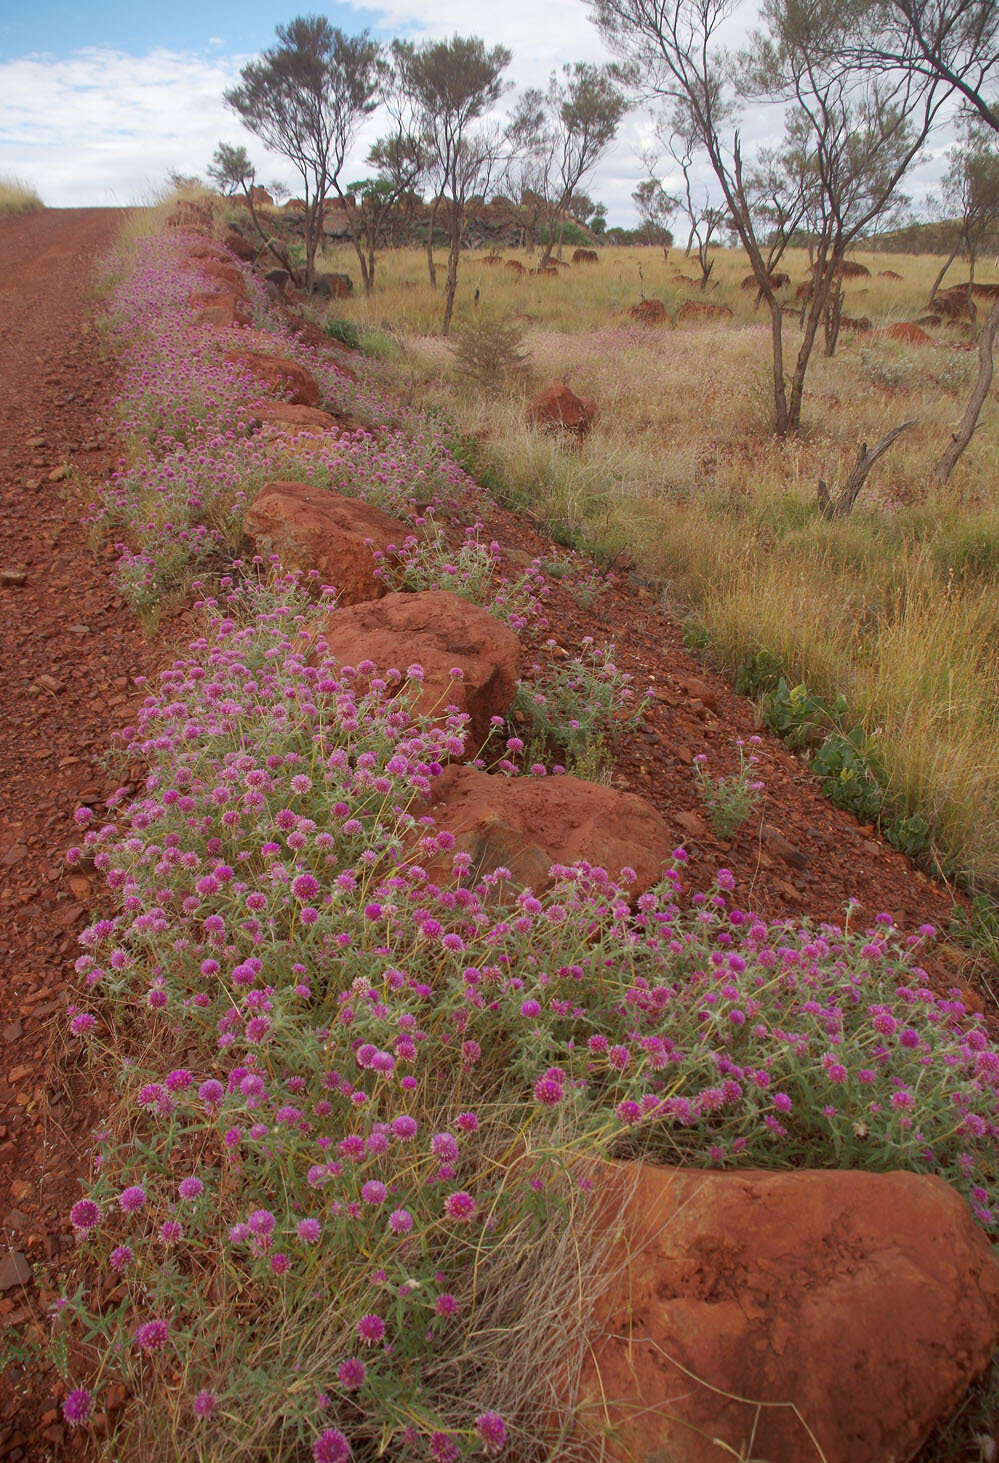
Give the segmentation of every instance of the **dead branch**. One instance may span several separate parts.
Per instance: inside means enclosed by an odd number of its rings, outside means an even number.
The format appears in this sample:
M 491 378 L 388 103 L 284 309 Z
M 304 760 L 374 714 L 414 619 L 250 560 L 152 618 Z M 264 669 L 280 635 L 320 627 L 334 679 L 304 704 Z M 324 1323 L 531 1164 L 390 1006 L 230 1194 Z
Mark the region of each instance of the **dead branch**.
M 915 424 L 917 419 L 910 419 L 892 429 L 870 451 L 865 441 L 860 444 L 856 461 L 836 499 L 832 495 L 824 480 L 819 480 L 817 493 L 821 514 L 827 519 L 845 517 L 850 513 L 861 490 L 873 466 L 903 432 Z
M 976 382 L 963 417 L 935 468 L 934 473 L 935 480 L 941 485 L 946 484 L 953 469 L 977 429 L 979 415 L 990 389 L 994 370 L 993 355 L 994 340 L 999 324 L 999 297 L 997 297 L 980 335 L 979 342 L 979 364 Z

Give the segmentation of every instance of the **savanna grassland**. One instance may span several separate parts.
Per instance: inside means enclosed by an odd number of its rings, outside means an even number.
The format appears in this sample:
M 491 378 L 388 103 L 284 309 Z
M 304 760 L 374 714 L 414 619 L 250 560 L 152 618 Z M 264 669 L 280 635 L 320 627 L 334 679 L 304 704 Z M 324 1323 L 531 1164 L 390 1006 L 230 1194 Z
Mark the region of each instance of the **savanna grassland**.
M 753 692 L 780 674 L 830 703 L 843 696 L 847 721 L 878 762 L 890 805 L 907 841 L 945 873 L 994 896 L 999 887 L 999 419 L 992 390 L 976 435 L 944 490 L 932 485 L 932 470 L 962 412 L 978 366 L 971 325 L 930 326 L 931 344 L 910 345 L 883 335 L 886 326 L 920 319 L 941 261 L 934 256 L 858 252 L 871 277 L 847 281 L 843 316 L 870 319 L 872 331 L 844 329 L 831 359 L 816 345 L 807 380 L 802 432 L 783 442 L 772 435 L 769 320 L 741 284 L 749 269 L 742 254 L 718 250 L 706 293 L 696 284 L 697 265 L 679 250 L 607 248 L 596 263 L 561 269 L 557 278 L 521 276 L 471 253 L 464 256 L 453 343 L 439 337 L 440 297 L 429 285 L 420 251 L 387 252 L 379 261 L 375 292 L 332 304 L 329 314 L 351 321 L 412 403 L 438 409 L 454 423 L 477 467 L 565 540 L 635 566 L 691 624 L 691 635 Z M 526 424 L 525 405 L 532 391 L 562 381 L 598 407 L 594 430 L 581 446 L 563 444 Z M 837 490 L 860 447 L 910 418 L 916 420 L 875 468 L 851 516 L 827 522 L 817 508 L 818 479 Z M 508 349 L 491 382 L 463 370 L 452 346 L 488 319 L 519 328 L 522 370 Z M 794 289 L 808 277 L 805 251 L 792 251 L 782 263 L 790 273 L 784 356 L 790 370 L 799 339 Z M 728 306 L 732 318 L 671 322 L 688 298 Z M 627 310 L 642 298 L 662 299 L 672 320 L 654 327 L 634 323 Z M 351 270 L 351 254 L 328 250 L 324 267 Z M 957 262 L 945 284 L 968 277 Z M 990 260 L 977 278 L 995 279 Z M 507 250 L 503 259 L 537 262 Z

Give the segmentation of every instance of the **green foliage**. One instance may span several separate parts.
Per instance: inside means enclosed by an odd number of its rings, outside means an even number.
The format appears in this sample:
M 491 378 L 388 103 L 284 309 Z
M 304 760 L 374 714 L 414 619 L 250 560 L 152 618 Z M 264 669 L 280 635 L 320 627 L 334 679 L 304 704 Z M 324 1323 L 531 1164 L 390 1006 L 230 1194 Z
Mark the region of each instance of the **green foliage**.
M 957 906 L 952 917 L 950 935 L 968 948 L 983 955 L 992 963 L 999 967 L 999 904 L 985 895 L 977 895 L 971 901 L 967 909 Z
M 353 322 L 343 319 L 328 318 L 324 321 L 323 326 L 324 333 L 330 338 L 352 350 L 361 350 L 361 344 L 360 334 Z
M 642 716 L 646 699 L 635 697 L 631 676 L 619 670 L 614 661 L 614 645 L 597 646 L 591 637 L 585 637 L 581 654 L 570 660 L 554 660 L 547 666 L 534 665 L 531 682 L 519 682 L 512 709 L 523 717 L 529 729 L 527 758 L 539 761 L 563 755 L 567 772 L 599 782 L 605 778 L 612 749 Z
M 754 770 L 758 760 L 754 753 L 748 752 L 740 739 L 738 746 L 739 766 L 736 772 L 725 777 L 714 777 L 707 770 L 707 756 L 700 753 L 694 760 L 697 786 L 705 806 L 712 829 L 716 836 L 724 840 L 731 839 L 748 820 L 759 802 L 764 785 L 755 775 Z M 752 738 L 753 743 L 758 743 L 760 738 Z
M 460 377 L 488 396 L 499 396 L 526 378 L 529 360 L 523 349 L 523 331 L 511 318 L 483 313 L 461 328 L 456 336 L 452 348 L 456 369 Z

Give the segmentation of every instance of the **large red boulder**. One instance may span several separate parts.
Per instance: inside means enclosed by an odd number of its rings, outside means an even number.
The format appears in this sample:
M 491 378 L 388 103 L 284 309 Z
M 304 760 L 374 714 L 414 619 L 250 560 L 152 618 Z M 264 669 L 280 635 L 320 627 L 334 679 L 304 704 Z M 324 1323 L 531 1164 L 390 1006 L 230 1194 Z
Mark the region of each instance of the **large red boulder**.
M 580 440 L 588 434 L 596 414 L 596 406 L 592 400 L 581 400 L 564 384 L 544 391 L 531 402 L 528 408 L 528 419 L 534 425 L 547 432 L 571 435 Z
M 548 778 L 492 776 L 468 766 L 451 765 L 432 783 L 430 812 L 437 825 L 455 836 L 455 848 L 428 872 L 441 877 L 449 873 L 454 852 L 465 852 L 473 858 L 470 873 L 473 882 L 500 866 L 509 867 L 514 884 L 531 886 L 536 893 L 550 886 L 552 864 L 568 865 L 584 860 L 618 879 L 626 867 L 636 876 L 626 882 L 636 897 L 661 879 L 674 845 L 664 821 L 655 808 L 639 796 L 567 776 Z
M 275 481 L 264 486 L 245 514 L 244 529 L 256 552 L 266 556 L 276 553 L 285 569 L 318 571 L 323 583 L 337 586 L 340 605 L 354 605 L 379 598 L 386 590 L 375 574 L 374 550 L 384 551 L 392 544 L 401 544 L 409 531 L 406 525 L 361 500 L 353 499 L 298 481 Z
M 911 1459 L 934 1424 L 951 1413 L 970 1382 L 987 1368 L 999 1340 L 999 1261 L 959 1195 L 939 1178 L 908 1173 L 696 1171 L 627 1163 L 602 1166 L 596 1173 L 597 1224 L 611 1243 L 600 1270 L 615 1277 L 596 1304 L 596 1321 L 583 1359 L 576 1440 L 602 1438 L 606 1463 L 716 1463 L 750 1455 L 774 1463 L 901 1463 Z
M 241 299 L 247 298 L 247 288 L 242 273 L 235 264 L 219 259 L 208 258 L 196 261 L 199 273 L 221 286 L 228 293 L 234 294 Z
M 225 359 L 229 362 L 238 365 L 252 374 L 266 391 L 294 404 L 312 407 L 318 406 L 319 388 L 314 378 L 298 363 L 288 359 L 248 349 L 227 352 Z
M 325 623 L 321 634 L 333 656 L 340 662 L 356 666 L 365 659 L 374 663 L 382 675 L 393 667 L 405 674 L 412 664 L 422 667 L 422 689 L 415 708 L 419 713 L 442 717 L 450 704 L 470 715 L 470 729 L 465 749 L 472 755 L 487 738 L 491 717 L 504 715 L 510 705 L 520 671 L 520 643 L 514 632 L 486 611 L 447 591 L 435 590 L 416 593 L 392 593 L 376 602 L 333 611 Z M 453 668 L 461 671 L 461 678 L 452 677 Z
M 242 298 L 230 293 L 196 292 L 191 293 L 190 304 L 195 313 L 195 323 L 211 325 L 225 328 L 238 325 L 245 326 L 252 323 L 252 316 Z
M 223 243 L 228 252 L 244 262 L 251 262 L 256 258 L 257 250 L 251 242 L 241 233 L 235 229 L 229 229 L 224 236 Z

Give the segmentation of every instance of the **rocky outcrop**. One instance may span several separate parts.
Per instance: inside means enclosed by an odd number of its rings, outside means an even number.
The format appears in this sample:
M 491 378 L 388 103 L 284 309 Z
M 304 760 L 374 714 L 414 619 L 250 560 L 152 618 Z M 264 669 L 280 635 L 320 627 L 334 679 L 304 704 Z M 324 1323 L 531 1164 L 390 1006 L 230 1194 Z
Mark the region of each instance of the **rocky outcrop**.
M 241 349 L 228 352 L 224 359 L 245 369 L 257 379 L 265 391 L 294 404 L 316 408 L 319 400 L 319 386 L 312 376 L 298 363 L 282 357 L 269 355 L 258 351 Z
M 422 667 L 422 685 L 415 709 L 424 715 L 443 716 L 449 704 L 469 714 L 471 724 L 465 750 L 472 755 L 487 738 L 492 716 L 503 716 L 509 708 L 520 671 L 520 644 L 516 635 L 487 611 L 445 590 L 416 593 L 392 593 L 377 602 L 334 611 L 322 626 L 322 636 L 336 660 L 357 667 L 360 662 L 372 661 L 383 677 L 391 667 L 405 673 L 413 664 Z
M 743 1452 L 752 1437 L 752 1456 L 773 1463 L 902 1463 L 912 1457 L 933 1425 L 951 1412 L 972 1379 L 987 1367 L 999 1339 L 999 1262 L 964 1201 L 941 1179 L 907 1173 L 700 1171 L 616 1163 L 596 1172 L 597 1221 L 612 1244 L 600 1268 L 616 1277 L 602 1299 L 583 1365 L 576 1436 L 603 1437 L 606 1463 L 720 1463 Z
M 297 405 L 287 402 L 255 402 L 253 406 L 254 419 L 258 427 L 267 432 L 279 432 L 287 436 L 309 435 L 314 436 L 343 430 L 346 425 L 345 421 L 316 408 Z
M 302 482 L 278 481 L 265 485 L 246 513 L 243 527 L 256 552 L 266 556 L 277 554 L 286 569 L 318 571 L 323 584 L 337 586 L 339 605 L 354 605 L 377 599 L 386 591 L 375 573 L 375 550 L 383 552 L 392 544 L 401 544 L 409 531 L 406 525 L 361 500 L 351 499 Z
M 623 879 L 635 898 L 661 879 L 675 845 L 658 810 L 638 796 L 566 776 L 550 778 L 492 776 L 468 766 L 451 765 L 432 783 L 430 812 L 438 827 L 454 835 L 454 848 L 428 871 L 434 876 L 448 877 L 454 852 L 468 853 L 472 860 L 469 877 L 474 882 L 499 867 L 509 868 L 514 885 L 530 886 L 536 894 L 550 886 L 552 864 L 570 865 L 581 860 L 604 869 L 614 880 Z M 635 876 L 624 880 L 620 872 L 626 868 Z
M 595 401 L 579 399 L 565 384 L 546 389 L 529 404 L 527 413 L 529 422 L 546 432 L 571 436 L 580 441 L 589 433 L 596 415 Z

